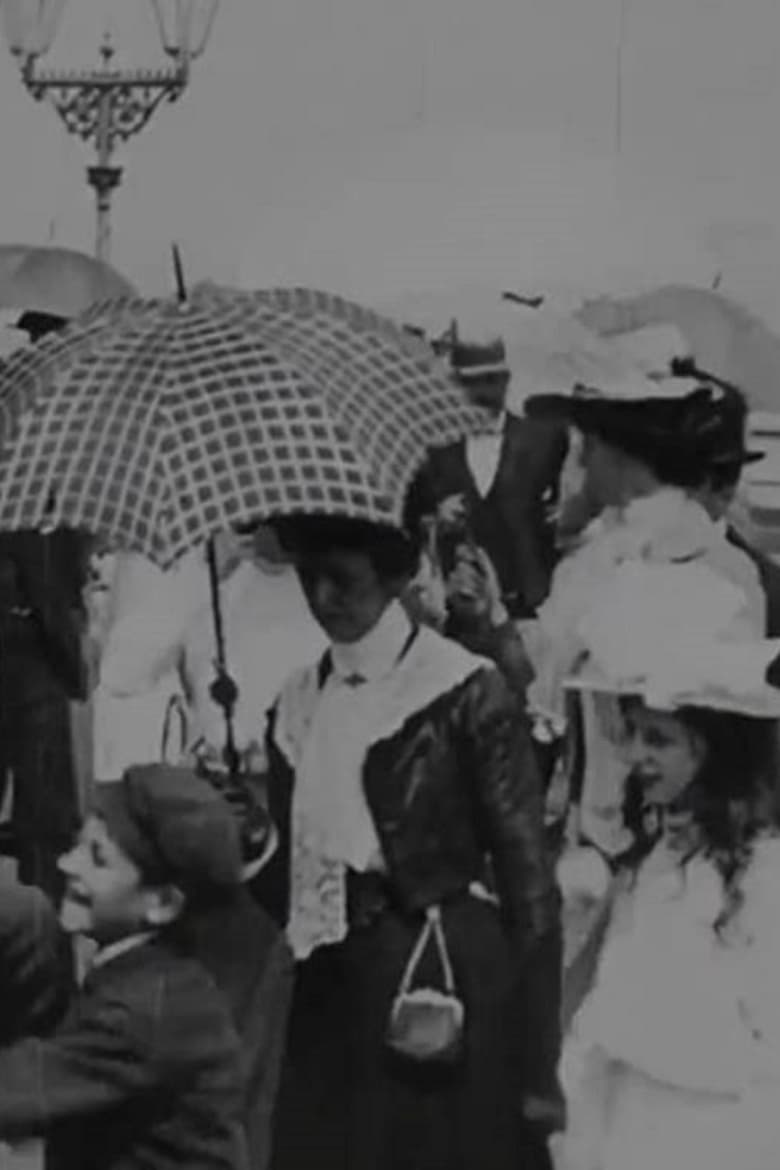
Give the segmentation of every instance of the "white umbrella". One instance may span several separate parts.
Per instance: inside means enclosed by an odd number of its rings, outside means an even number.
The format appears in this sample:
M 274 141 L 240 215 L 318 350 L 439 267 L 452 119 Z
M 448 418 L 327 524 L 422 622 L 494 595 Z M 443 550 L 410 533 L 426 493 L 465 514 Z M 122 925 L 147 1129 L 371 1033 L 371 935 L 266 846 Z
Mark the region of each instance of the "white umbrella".
M 702 368 L 719 377 L 733 382 L 742 389 L 754 409 L 775 412 L 780 408 L 780 336 L 738 302 L 710 289 L 668 284 L 635 296 L 616 300 L 604 298 L 585 304 L 580 313 L 582 323 L 605 338 L 620 339 L 649 327 L 667 324 L 678 328 L 684 346 Z
M 446 291 L 475 283 L 535 294 L 563 284 L 584 295 L 673 280 L 710 284 L 716 267 L 695 242 L 695 234 L 669 198 L 617 170 L 613 161 L 563 148 L 559 140 L 500 132 L 430 129 L 383 137 L 373 151 L 361 150 L 343 158 L 338 180 L 319 186 L 313 175 L 307 193 L 284 208 L 268 209 L 246 249 L 240 281 L 249 287 L 277 282 L 314 284 L 376 304 L 419 292 Z
M 133 286 L 114 268 L 84 253 L 70 249 L 52 246 L 18 245 L 0 245 L 0 310 L 28 310 L 69 319 L 85 311 L 93 304 L 99 301 L 126 297 L 134 295 Z
M 611 384 L 642 377 L 639 368 L 626 357 L 617 345 L 598 336 L 569 313 L 556 306 L 568 300 L 559 290 L 537 308 L 508 299 L 500 291 L 471 286 L 444 292 L 416 293 L 385 302 L 380 306 L 384 312 L 411 326 L 424 329 L 431 338 L 441 335 L 456 319 L 460 335 L 470 340 L 486 341 L 500 335 L 506 344 L 508 365 L 513 373 L 508 408 L 522 414 L 524 400 L 531 394 L 547 392 L 569 392 L 577 381 L 607 389 Z

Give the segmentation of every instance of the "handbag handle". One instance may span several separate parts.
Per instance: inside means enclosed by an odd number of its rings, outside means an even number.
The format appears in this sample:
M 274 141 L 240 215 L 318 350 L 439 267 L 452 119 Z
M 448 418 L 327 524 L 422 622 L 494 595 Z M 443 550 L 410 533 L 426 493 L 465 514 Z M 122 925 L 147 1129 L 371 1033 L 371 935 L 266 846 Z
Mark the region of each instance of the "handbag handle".
M 186 751 L 187 747 L 189 730 L 187 709 L 180 695 L 174 694 L 170 698 L 166 707 L 163 724 L 161 740 L 161 763 L 171 763 L 170 750 L 174 718 L 178 716 L 179 730 L 179 751 L 175 763 L 180 762 Z
M 440 907 L 436 905 L 426 909 L 426 921 L 420 933 L 404 972 L 399 988 L 399 995 L 403 996 L 409 994 L 417 969 L 431 937 L 435 940 L 443 972 L 445 991 L 451 995 L 455 995 L 455 980 L 443 927 Z

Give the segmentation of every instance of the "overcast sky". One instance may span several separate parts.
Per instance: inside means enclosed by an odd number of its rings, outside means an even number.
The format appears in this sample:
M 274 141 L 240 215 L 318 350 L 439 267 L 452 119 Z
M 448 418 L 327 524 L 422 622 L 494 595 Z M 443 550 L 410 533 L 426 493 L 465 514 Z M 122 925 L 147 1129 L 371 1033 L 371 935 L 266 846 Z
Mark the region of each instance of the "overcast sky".
M 700 229 L 735 276 L 780 314 L 780 171 L 778 165 L 780 6 L 773 0 L 629 0 L 616 0 L 223 0 L 211 43 L 182 102 L 159 110 L 152 124 L 123 152 L 128 171 L 115 208 L 115 262 L 144 287 L 158 290 L 168 282 L 167 243 L 177 237 L 194 274 L 234 280 L 247 247 L 270 212 L 288 205 L 306 210 L 327 190 L 329 200 L 367 142 L 375 149 L 386 131 L 448 122 L 543 132 L 614 159 L 617 154 L 618 92 L 622 97 L 621 165 L 650 172 L 697 211 Z M 26 96 L 9 56 L 0 57 L 0 144 L 3 156 L 0 238 L 92 246 L 93 211 L 82 173 L 89 151 L 66 135 L 55 115 Z M 158 64 L 161 57 L 147 0 L 71 0 L 51 62 L 75 66 L 93 61 L 108 14 L 128 62 Z

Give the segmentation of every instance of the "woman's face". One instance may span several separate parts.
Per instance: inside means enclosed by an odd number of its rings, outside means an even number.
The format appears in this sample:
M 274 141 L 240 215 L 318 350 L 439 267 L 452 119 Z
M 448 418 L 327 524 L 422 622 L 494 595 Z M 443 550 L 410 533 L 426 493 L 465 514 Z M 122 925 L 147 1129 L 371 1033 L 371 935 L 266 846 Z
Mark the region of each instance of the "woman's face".
M 294 561 L 311 613 L 333 643 L 350 644 L 360 640 L 374 628 L 388 606 L 400 593 L 403 581 L 384 581 L 377 572 L 369 556 L 364 553 L 347 549 L 334 548 L 317 554 L 296 553 Z
M 672 713 L 652 709 L 635 702 L 626 711 L 626 729 L 625 754 L 633 774 L 642 786 L 646 801 L 651 804 L 673 807 L 694 781 L 704 762 L 706 751 L 704 740 Z

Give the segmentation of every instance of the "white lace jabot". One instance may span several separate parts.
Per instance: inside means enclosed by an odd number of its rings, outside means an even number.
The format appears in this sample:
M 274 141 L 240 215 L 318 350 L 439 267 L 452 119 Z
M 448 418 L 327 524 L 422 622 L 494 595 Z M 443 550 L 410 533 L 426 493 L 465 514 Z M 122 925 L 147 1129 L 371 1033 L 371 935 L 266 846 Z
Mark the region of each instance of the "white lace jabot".
M 297 789 L 300 809 L 311 823 L 318 825 L 317 836 L 324 854 L 360 872 L 383 867 L 380 846 L 362 788 L 362 765 L 376 718 L 376 712 L 382 708 L 384 699 L 383 683 L 398 662 L 411 633 L 411 625 L 400 603 L 389 607 L 373 630 L 357 643 L 331 646 L 333 669 L 322 690 L 300 766 Z

